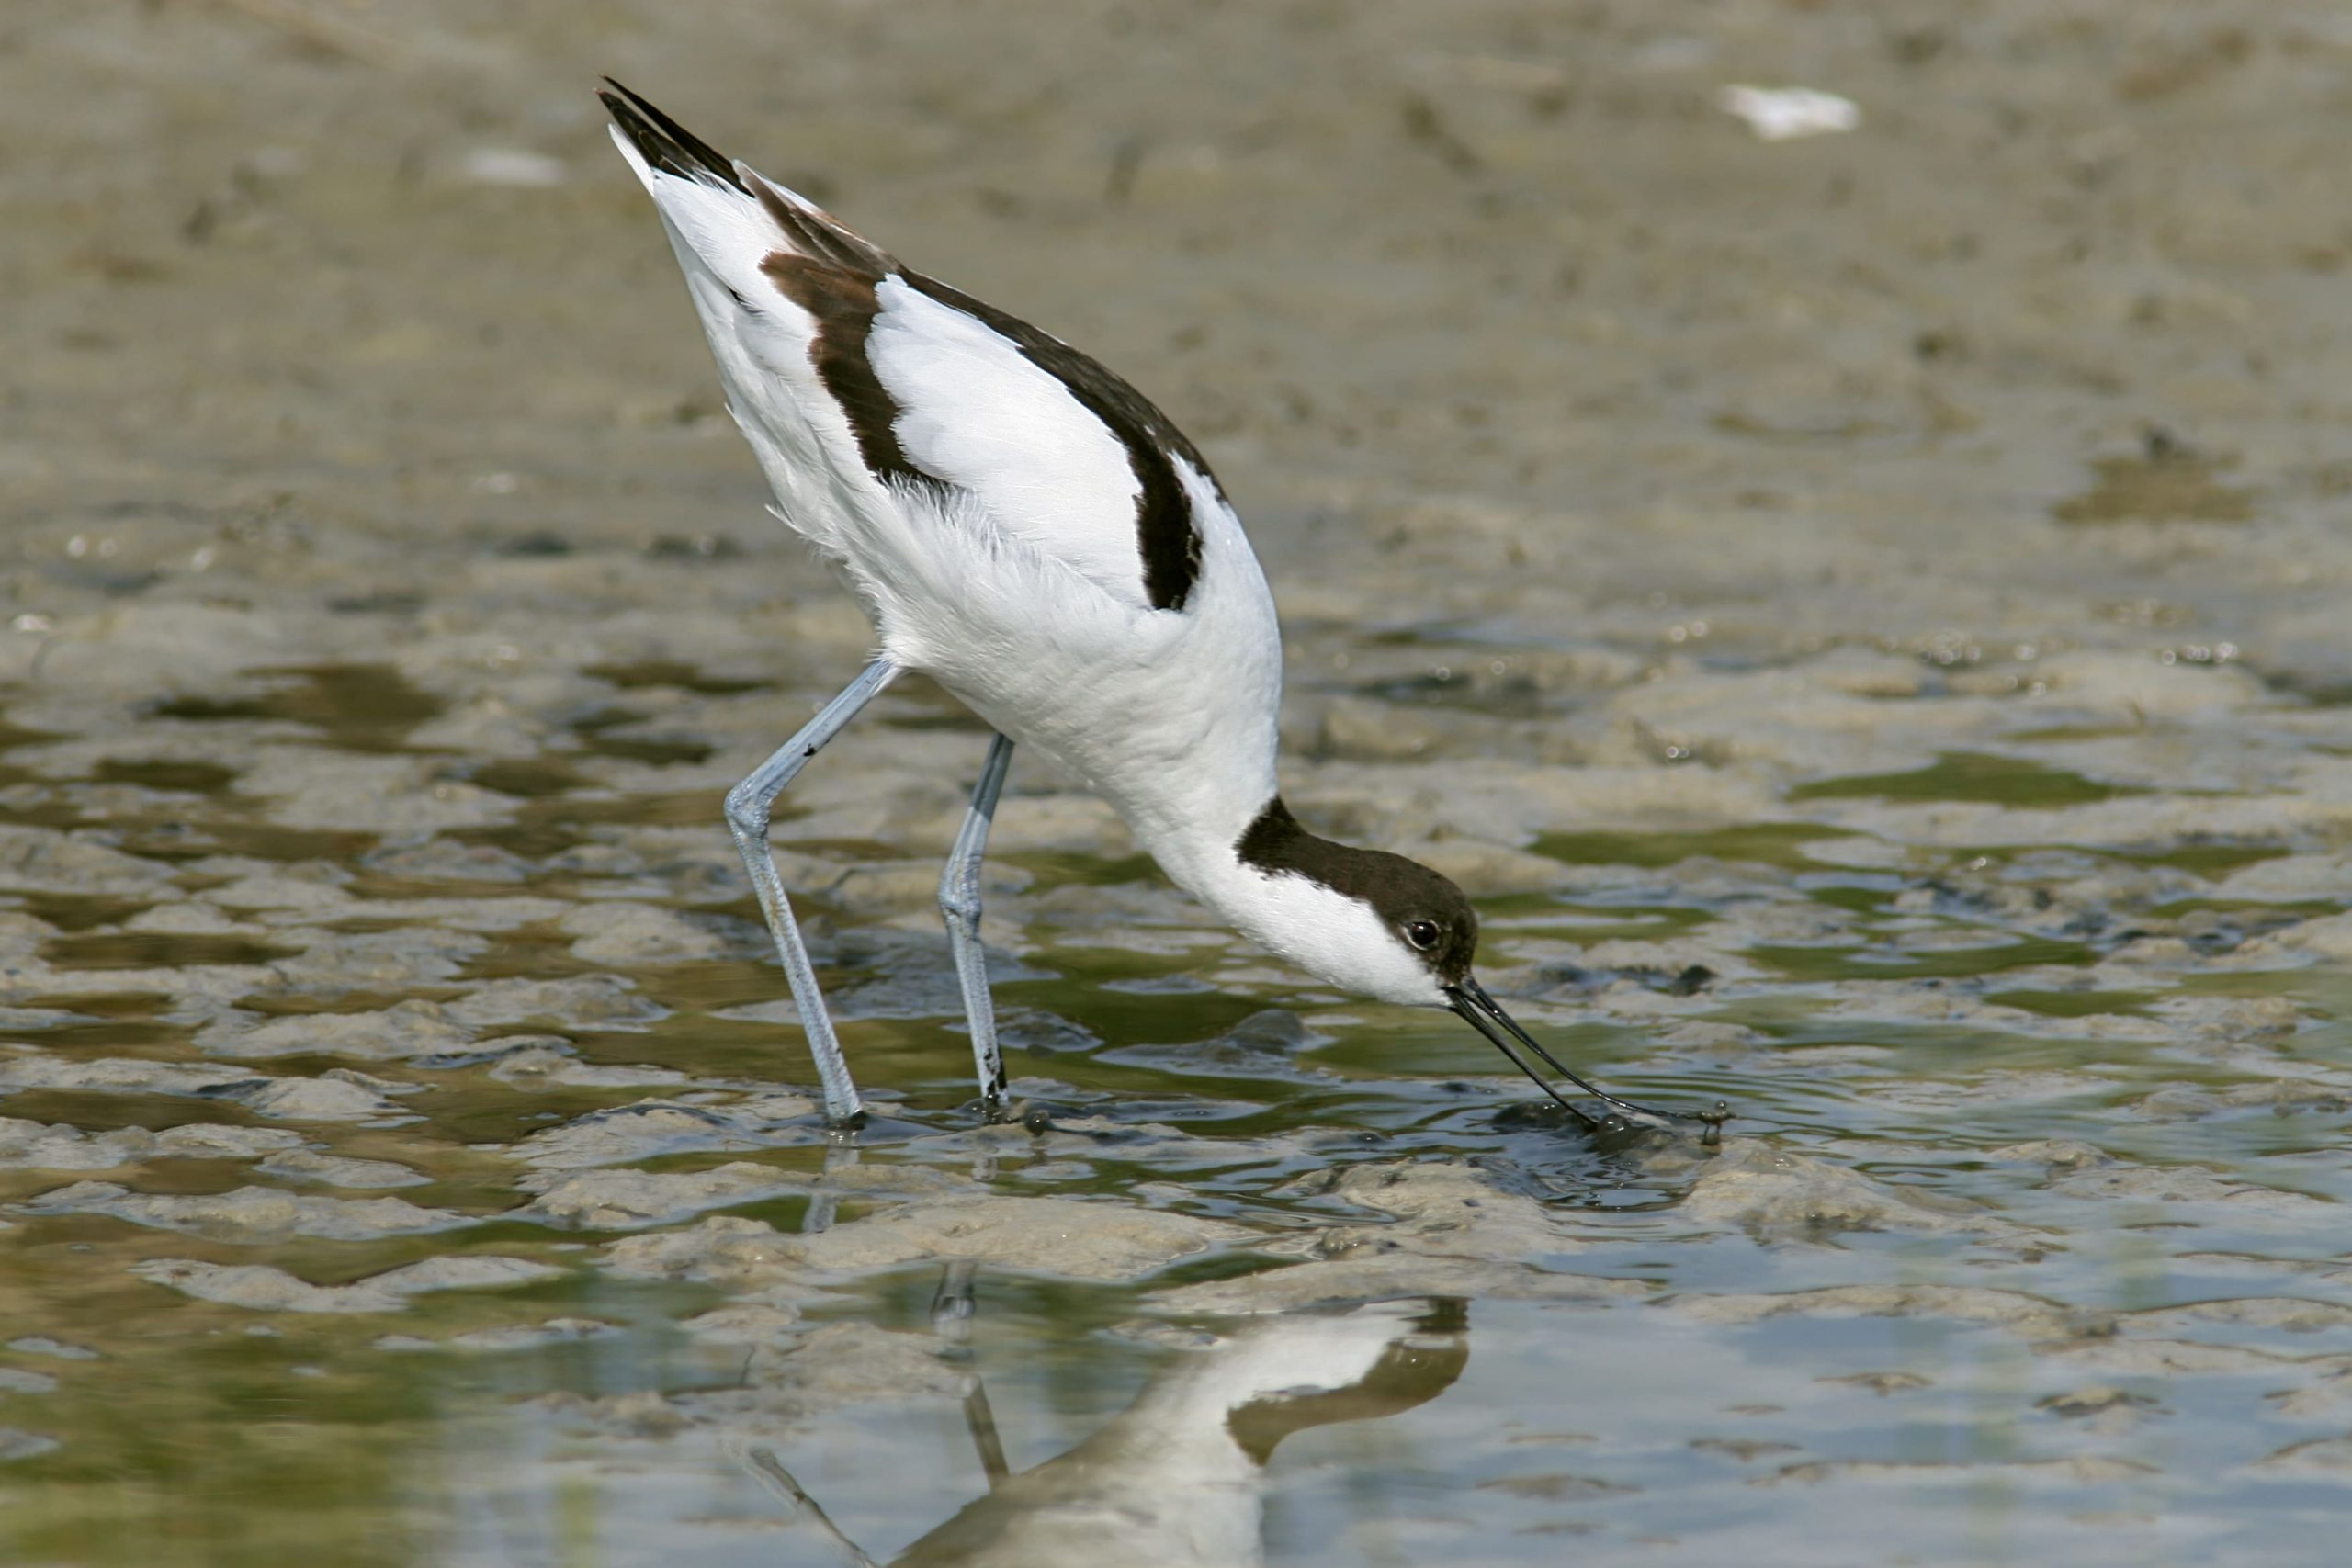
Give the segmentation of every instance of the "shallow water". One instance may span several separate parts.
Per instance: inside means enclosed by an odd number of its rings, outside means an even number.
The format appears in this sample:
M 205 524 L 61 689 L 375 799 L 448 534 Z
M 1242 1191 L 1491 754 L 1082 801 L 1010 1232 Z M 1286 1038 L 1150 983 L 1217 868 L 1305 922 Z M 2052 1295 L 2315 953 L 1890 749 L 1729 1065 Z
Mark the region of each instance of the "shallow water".
M 2308 1562 L 2330 1557 L 2352 1461 L 2352 1263 L 2341 1230 L 2352 1097 L 2352 693 L 2335 189 L 2344 32 L 2324 9 L 2003 3 L 1915 17 L 1776 6 L 1283 5 L 1145 15 L 1071 0 L 1041 53 L 1034 6 L 800 7 L 787 49 L 766 7 L 22 5 L 0 28 L 11 296 L 0 395 L 0 1560 L 41 1564 L 835 1562 L 832 1529 L 880 1562 Z M 1487 983 L 1578 1069 L 1641 1101 L 1735 1110 L 1724 1143 L 1585 1137 L 1454 1020 L 1354 1004 L 1255 954 L 1165 886 L 1101 804 L 1019 756 L 991 846 L 986 928 L 1017 1089 L 1051 1125 L 979 1128 L 933 886 L 985 734 L 920 679 L 893 687 L 782 802 L 775 836 L 877 1125 L 848 1150 L 814 1124 L 793 1016 L 718 815 L 718 795 L 859 666 L 869 633 L 761 506 L 649 215 L 607 152 L 582 83 L 607 68 L 944 274 L 1101 352 L 1170 404 L 1240 499 L 1286 616 L 1285 795 L 1317 827 L 1438 863 L 1479 902 Z M 1722 83 L 1785 78 L 1854 95 L 1859 132 L 1768 148 L 1711 106 Z
M 1267 971 L 1204 926 L 1133 857 L 1011 849 L 997 871 L 1021 949 L 1000 971 L 1019 1093 L 1055 1107 L 1056 1130 L 974 1129 L 945 945 L 920 919 L 878 920 L 808 897 L 856 1066 L 890 1113 L 855 1151 L 828 1146 L 810 1116 L 749 899 L 725 877 L 715 827 L 670 827 L 679 794 L 534 788 L 503 824 L 339 859 L 311 835 L 280 844 L 232 776 L 169 765 L 59 779 L 30 734 L 10 749 L 51 784 L 9 843 L 20 883 L 85 845 L 125 895 L 16 917 L 7 1166 L 6 1540 L 17 1562 L 244 1562 L 274 1541 L 331 1562 L 825 1561 L 822 1530 L 765 1474 L 778 1465 L 864 1550 L 886 1561 L 989 1491 L 965 1406 L 983 1388 L 1011 1475 L 940 1561 L 1101 1561 L 1104 1541 L 1063 1472 L 1192 1501 L 1283 1562 L 1549 1562 L 1565 1543 L 1673 1562 L 1737 1542 L 1772 1561 L 1870 1560 L 1893 1531 L 1912 1561 L 2153 1561 L 2173 1551 L 2317 1555 L 2332 1525 L 2352 1325 L 2340 1240 L 2346 980 L 2313 955 L 2345 906 L 2310 894 L 2332 863 L 2309 854 L 1925 851 L 1825 819 L 1536 837 L 1559 886 L 1488 897 L 1486 966 L 1530 1021 L 1619 1091 L 1664 1105 L 1736 1107 L 1723 1150 L 1660 1136 L 1604 1147 L 1529 1103 L 1453 1021 L 1353 1007 Z M 1234 1476 L 1204 1470 L 1241 1406 L 1315 1376 L 1301 1359 L 1384 1298 L 1433 1330 L 1410 1394 L 1319 1410 Z M 2017 814 L 2098 805 L 2115 795 L 2028 752 L 1792 791 L 1791 813 L 1955 799 Z M 397 757 L 395 728 L 332 700 L 383 687 L 368 671 L 310 670 L 300 697 L 180 726 L 292 724 L 295 746 Z M 944 1230 L 794 1267 L 759 1237 L 857 1238 L 891 1210 L 933 1213 Z M 945 1253 L 972 1260 L 968 1325 L 943 1336 L 930 1311 Z M 1300 1322 L 1272 1382 L 1219 1384 L 1219 1365 Z M 406 1288 L 392 1269 L 458 1258 L 503 1270 Z M 616 1238 L 676 1225 L 690 1249 L 649 1264 Z M 733 1215 L 758 1257 L 715 1262 L 708 1214 Z M 374 942 L 378 969 L 307 979 L 304 964 Z M 1138 1528 L 1122 1561 L 1186 1560 L 1177 1535 Z M 986 1198 L 1082 1200 L 1035 1229 Z M 255 1092 L 306 1081 L 343 1098 L 279 1107 Z M 170 827 L 181 851 L 104 852 Z

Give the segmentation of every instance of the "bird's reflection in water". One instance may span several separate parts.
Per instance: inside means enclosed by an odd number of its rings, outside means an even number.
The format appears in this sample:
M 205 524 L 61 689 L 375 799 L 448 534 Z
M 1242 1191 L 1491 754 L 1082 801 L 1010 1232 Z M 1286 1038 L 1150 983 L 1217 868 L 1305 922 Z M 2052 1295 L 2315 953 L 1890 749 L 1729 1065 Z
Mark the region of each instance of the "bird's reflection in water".
M 965 1411 L 991 1489 L 893 1559 L 894 1568 L 1105 1568 L 1240 1567 L 1263 1562 L 1261 1489 L 1267 1460 L 1286 1436 L 1312 1427 L 1388 1416 L 1429 1402 L 1453 1383 L 1467 1362 L 1466 1315 L 1462 1302 L 1424 1298 L 1251 1323 L 1162 1371 L 1129 1406 L 1088 1439 L 1058 1457 L 1014 1474 L 1005 1465 L 981 1384 L 976 1377 Z M 771 1452 L 752 1454 L 752 1465 L 852 1564 L 866 1568 L 875 1562 L 842 1533 Z M 969 1273 L 952 1269 L 933 1310 L 944 1338 L 956 1345 L 969 1319 Z

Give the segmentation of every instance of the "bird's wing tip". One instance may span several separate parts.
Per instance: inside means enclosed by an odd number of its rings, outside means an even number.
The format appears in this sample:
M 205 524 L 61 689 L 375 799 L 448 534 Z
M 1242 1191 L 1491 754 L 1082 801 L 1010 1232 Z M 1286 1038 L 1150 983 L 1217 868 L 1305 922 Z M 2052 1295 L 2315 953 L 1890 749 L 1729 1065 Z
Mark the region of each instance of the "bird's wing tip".
M 615 126 L 650 169 L 701 184 L 752 194 L 737 173 L 735 164 L 637 93 L 607 75 L 595 94 L 614 118 Z

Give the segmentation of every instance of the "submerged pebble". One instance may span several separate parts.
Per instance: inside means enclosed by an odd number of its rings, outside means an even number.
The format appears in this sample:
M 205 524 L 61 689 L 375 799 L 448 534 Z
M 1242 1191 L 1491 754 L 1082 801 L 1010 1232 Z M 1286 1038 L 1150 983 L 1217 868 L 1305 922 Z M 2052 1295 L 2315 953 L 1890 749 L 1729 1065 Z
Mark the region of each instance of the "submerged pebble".
M 1683 1199 L 1680 1211 L 1687 1217 L 1787 1239 L 1826 1238 L 1844 1230 L 1890 1230 L 1933 1234 L 1966 1234 L 2021 1247 L 2043 1237 L 1973 1205 L 1914 1189 L 1907 1190 L 1876 1182 L 1848 1166 L 1815 1159 L 1752 1139 L 1733 1139 L 1703 1168 Z
M 401 1163 L 334 1156 L 306 1148 L 292 1148 L 271 1155 L 254 1166 L 254 1173 L 282 1179 L 311 1181 L 349 1189 L 379 1189 L 426 1184 L 433 1179 Z
M 0 1168 L 62 1170 L 107 1169 L 159 1158 L 249 1159 L 298 1147 L 301 1135 L 290 1132 L 208 1123 L 188 1123 L 156 1133 L 133 1126 L 94 1134 L 65 1124 L 45 1124 L 22 1119 L 0 1117 Z
M 967 1196 L 930 1202 L 895 1205 L 821 1232 L 796 1234 L 778 1233 L 762 1222 L 726 1217 L 706 1220 L 695 1229 L 616 1242 L 605 1254 L 605 1267 L 624 1274 L 690 1279 L 754 1289 L 819 1275 L 857 1272 L 929 1258 L 966 1259 L 1026 1272 L 1094 1280 L 1133 1279 L 1216 1244 L 1247 1241 L 1251 1233 L 1235 1224 L 1161 1212 L 1060 1199 Z
M 413 998 L 379 1012 L 298 1014 L 239 1028 L 224 1018 L 198 1032 L 195 1043 L 209 1055 L 245 1060 L 288 1056 L 334 1055 L 367 1060 L 396 1060 L 458 1049 L 471 1043 L 472 1032 L 449 1019 L 439 1005 Z
M 805 1189 L 806 1179 L 768 1168 L 737 1162 L 702 1172 L 657 1174 L 639 1171 L 598 1171 L 554 1181 L 510 1217 L 579 1229 L 622 1230 L 674 1223 L 710 1209 L 729 1207 Z
M 686 1105 L 669 1100 L 647 1100 L 589 1113 L 572 1122 L 530 1134 L 514 1146 L 514 1156 L 538 1170 L 574 1169 L 689 1152 L 748 1150 L 812 1141 L 822 1134 L 808 1124 L 816 1108 L 813 1101 L 793 1095 L 777 1095 L 713 1105 Z
M 139 1193 L 117 1183 L 85 1181 L 47 1191 L 19 1207 L 27 1214 L 98 1213 L 142 1224 L 253 1245 L 302 1236 L 344 1240 L 364 1239 L 458 1228 L 477 1223 L 473 1218 L 449 1211 L 424 1209 L 397 1199 L 347 1200 L 288 1193 L 276 1189 L 249 1186 L 213 1195 L 172 1196 Z
M 447 1350 L 488 1353 L 542 1348 L 548 1346 L 618 1338 L 626 1332 L 616 1325 L 587 1318 L 558 1317 L 541 1322 L 476 1330 L 439 1339 L 397 1335 L 383 1337 L 375 1341 L 375 1348 L 392 1351 Z
M 401 1267 L 341 1285 L 319 1286 L 266 1265 L 225 1266 L 191 1258 L 156 1258 L 131 1265 L 130 1273 L 203 1301 L 262 1311 L 334 1314 L 403 1311 L 408 1297 L 428 1292 L 502 1288 L 555 1277 L 562 1270 L 522 1258 L 477 1254 L 441 1257 Z

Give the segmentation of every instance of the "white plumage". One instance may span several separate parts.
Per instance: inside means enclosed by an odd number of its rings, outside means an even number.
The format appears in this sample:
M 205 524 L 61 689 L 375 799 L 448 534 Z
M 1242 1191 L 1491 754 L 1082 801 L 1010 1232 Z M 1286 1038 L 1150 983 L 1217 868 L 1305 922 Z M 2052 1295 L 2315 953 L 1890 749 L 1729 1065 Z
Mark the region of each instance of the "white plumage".
M 1134 510 L 1141 489 L 1124 446 L 1057 378 L 1022 355 L 1013 343 L 962 310 L 930 298 L 893 276 L 876 290 L 882 308 L 871 326 L 866 349 L 881 386 L 901 408 L 895 432 L 910 462 L 978 499 L 992 526 L 1069 567 L 1119 601 L 1139 610 L 1149 608 L 1137 569 Z
M 863 461 L 853 428 L 811 364 L 820 323 L 760 271 L 765 257 L 796 247 L 753 197 L 654 170 L 616 126 L 613 138 L 652 196 L 679 255 L 736 418 L 778 497 L 778 515 L 823 551 L 874 616 L 884 652 L 902 667 L 925 671 L 1010 739 L 1048 754 L 1108 798 L 1179 881 L 1194 891 L 1273 793 L 1282 654 L 1272 598 L 1237 517 L 1204 476 L 1185 466 L 1184 483 L 1202 537 L 1202 576 L 1182 614 L 1153 612 L 1145 597 L 1136 536 L 1137 481 L 1121 443 L 1058 382 L 984 322 L 889 276 L 880 281 L 865 347 L 877 381 L 900 407 L 894 432 L 909 459 L 946 483 L 944 491 L 879 479 Z M 820 217 L 801 197 L 770 187 Z
M 1200 472 L 1184 472 L 1196 527 L 1202 525 L 1202 580 L 1182 615 L 1151 611 L 1136 552 L 1136 477 L 1118 438 L 1001 333 L 887 274 L 865 344 L 876 378 L 901 408 L 893 430 L 910 460 L 945 482 L 945 491 L 879 479 L 862 458 L 849 421 L 811 365 L 817 317 L 779 293 L 759 264 L 793 243 L 752 197 L 654 170 L 616 127 L 613 138 L 663 215 L 736 419 L 776 493 L 776 514 L 826 554 L 873 615 L 885 654 L 930 674 L 1013 740 L 1042 750 L 1111 799 L 1155 852 L 1167 848 L 1188 871 L 1202 857 L 1201 827 L 1227 847 L 1275 790 L 1275 724 L 1282 696 L 1282 645 L 1272 596 L 1232 510 Z
M 989 1490 L 892 1558 L 892 1568 L 1246 1568 L 1264 1562 L 1262 1495 L 1270 1457 L 1292 1434 L 1335 1423 L 1383 1419 L 1416 1408 L 1449 1390 L 1467 1363 L 1466 1321 L 1458 1303 L 1396 1300 L 1326 1314 L 1292 1314 L 1248 1323 L 1208 1347 L 1182 1352 L 1161 1368 L 1125 1410 L 1069 1451 L 1017 1472 L 1003 1463 L 1002 1444 L 978 1378 L 964 1408 Z M 751 1461 L 848 1563 L 878 1568 L 770 1452 L 754 1450 Z M 955 1265 L 942 1292 L 954 1290 Z
M 1457 887 L 1413 861 L 1330 843 L 1302 829 L 1280 804 L 1275 770 L 1283 655 L 1272 598 L 1237 516 L 1189 441 L 1133 388 L 1063 343 L 910 269 L 801 197 L 721 156 L 646 102 L 613 85 L 614 141 L 655 202 L 718 363 L 729 407 L 775 492 L 777 515 L 818 547 L 874 619 L 881 654 L 865 674 L 729 796 L 729 818 L 800 1007 L 836 1123 L 862 1114 L 765 841 L 768 805 L 808 759 L 900 670 L 925 671 L 999 732 L 942 889 L 986 1101 L 1003 1090 L 978 930 L 978 865 L 1012 746 L 1035 747 L 1103 795 L 1170 877 L 1261 943 L 1328 980 L 1387 1001 L 1454 1009 L 1556 1098 L 1492 1024 L 1552 1062 L 1470 978 L 1476 918 Z
M 1011 1478 L 895 1558 L 893 1568 L 1246 1568 L 1264 1562 L 1262 1491 L 1269 1453 L 1288 1434 L 1336 1422 L 1384 1418 L 1417 1407 L 1451 1387 L 1468 1359 L 1459 1325 L 1431 1326 L 1424 1320 L 1447 1314 L 1428 1302 L 1387 1302 L 1337 1314 L 1269 1319 L 1247 1325 L 1216 1346 L 1173 1359 L 1121 1415 L 1078 1447 Z

